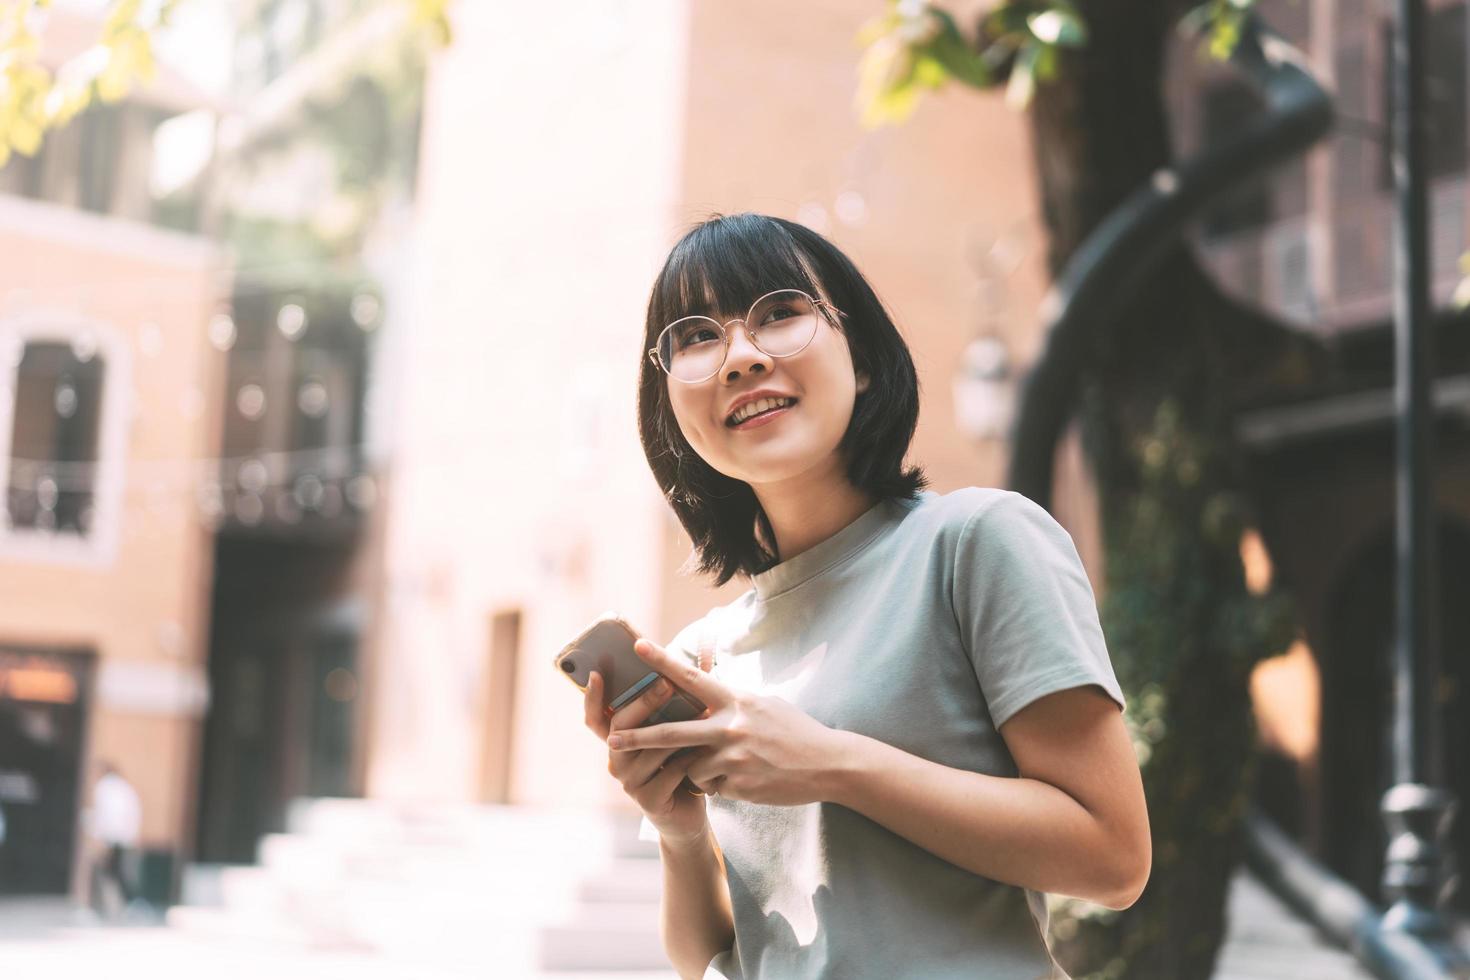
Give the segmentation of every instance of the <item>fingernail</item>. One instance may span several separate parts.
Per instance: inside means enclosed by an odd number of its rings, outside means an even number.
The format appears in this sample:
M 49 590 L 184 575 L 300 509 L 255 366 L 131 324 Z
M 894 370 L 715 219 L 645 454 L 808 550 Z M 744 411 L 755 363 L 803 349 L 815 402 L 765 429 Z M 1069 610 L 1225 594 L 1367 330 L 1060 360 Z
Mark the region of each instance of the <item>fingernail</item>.
M 621 736 L 617 735 L 609 735 L 607 742 L 610 749 L 618 749 L 622 748 L 623 740 Z
M 655 684 L 656 693 L 661 696 L 670 693 L 672 689 L 671 683 L 666 679 L 661 679 Z

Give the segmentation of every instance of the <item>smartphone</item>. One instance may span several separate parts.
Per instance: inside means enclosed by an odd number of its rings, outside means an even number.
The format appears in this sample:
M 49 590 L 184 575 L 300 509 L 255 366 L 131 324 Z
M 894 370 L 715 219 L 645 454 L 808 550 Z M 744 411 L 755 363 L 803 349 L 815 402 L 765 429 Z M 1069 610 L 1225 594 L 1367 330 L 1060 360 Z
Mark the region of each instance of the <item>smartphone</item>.
M 606 698 L 605 713 L 609 716 L 641 694 L 660 677 L 634 652 L 634 644 L 641 636 L 628 622 L 616 613 L 610 612 L 602 615 L 563 648 L 554 659 L 555 668 L 585 693 L 591 672 L 595 670 L 601 675 Z M 696 719 L 705 712 L 705 705 L 692 695 L 676 686 L 671 698 L 644 723 L 649 724 Z

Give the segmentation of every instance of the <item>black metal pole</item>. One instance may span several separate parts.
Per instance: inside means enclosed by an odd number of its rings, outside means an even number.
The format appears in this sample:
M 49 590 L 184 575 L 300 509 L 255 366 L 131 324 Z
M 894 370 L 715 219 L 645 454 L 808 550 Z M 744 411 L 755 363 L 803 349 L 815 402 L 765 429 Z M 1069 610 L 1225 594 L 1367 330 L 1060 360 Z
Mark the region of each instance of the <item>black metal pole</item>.
M 1392 160 L 1397 213 L 1394 236 L 1394 311 L 1397 426 L 1396 530 L 1397 534 L 1396 620 L 1394 651 L 1393 786 L 1383 798 L 1383 811 L 1390 834 L 1384 869 L 1384 889 L 1395 900 L 1383 924 L 1427 938 L 1449 958 L 1455 957 L 1437 904 L 1445 874 L 1442 841 L 1455 804 L 1452 795 L 1443 789 L 1436 690 L 1438 677 L 1436 525 L 1433 492 L 1433 351 L 1427 187 L 1425 20 L 1423 0 L 1398 0 L 1392 53 L 1393 105 Z

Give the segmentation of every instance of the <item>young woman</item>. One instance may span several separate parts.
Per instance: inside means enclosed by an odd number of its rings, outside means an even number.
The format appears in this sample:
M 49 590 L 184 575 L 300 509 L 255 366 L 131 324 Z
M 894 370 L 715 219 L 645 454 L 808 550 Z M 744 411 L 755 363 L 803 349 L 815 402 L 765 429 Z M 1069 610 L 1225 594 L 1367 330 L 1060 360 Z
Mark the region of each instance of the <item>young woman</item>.
M 1047 949 L 1045 891 L 1123 909 L 1137 899 L 1150 871 L 1150 839 L 1141 781 L 1088 580 L 1069 536 L 1043 509 L 1014 492 L 970 487 L 941 496 L 928 490 L 921 470 L 903 464 L 919 414 L 917 377 L 907 347 L 871 288 L 836 246 L 802 225 L 745 213 L 703 222 L 675 245 L 651 293 L 639 398 L 641 440 L 655 476 L 717 584 L 745 575 L 753 588 L 684 629 L 666 647 L 640 640 L 639 656 L 710 707 L 700 720 L 643 726 L 670 695 L 666 681 L 606 720 L 600 679 L 593 675 L 585 702 L 587 723 L 609 746 L 609 768 L 658 833 L 664 870 L 662 928 L 669 959 L 685 978 L 1031 978 L 1063 976 Z

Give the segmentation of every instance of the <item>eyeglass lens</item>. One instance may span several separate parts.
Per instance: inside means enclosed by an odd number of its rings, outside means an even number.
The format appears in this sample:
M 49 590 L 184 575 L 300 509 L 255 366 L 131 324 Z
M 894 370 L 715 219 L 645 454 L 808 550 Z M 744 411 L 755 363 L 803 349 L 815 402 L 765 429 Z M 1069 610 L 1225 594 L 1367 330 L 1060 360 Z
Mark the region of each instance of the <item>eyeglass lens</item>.
M 744 320 L 754 345 L 770 356 L 789 356 L 802 350 L 813 338 L 817 324 L 817 312 L 811 299 L 803 291 L 783 290 L 758 298 Z M 705 380 L 720 370 L 726 354 L 725 327 L 710 317 L 692 316 L 675 321 L 661 332 L 657 346 L 658 356 L 666 371 L 677 380 L 692 382 Z

